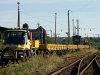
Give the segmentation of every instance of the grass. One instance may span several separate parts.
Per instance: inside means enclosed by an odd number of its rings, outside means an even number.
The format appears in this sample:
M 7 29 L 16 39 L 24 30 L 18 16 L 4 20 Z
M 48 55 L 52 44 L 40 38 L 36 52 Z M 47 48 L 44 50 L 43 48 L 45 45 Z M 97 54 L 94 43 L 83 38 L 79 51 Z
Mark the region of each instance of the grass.
M 33 56 L 28 62 L 23 62 L 25 63 L 20 62 L 19 64 L 8 64 L 5 68 L 1 69 L 0 70 L 0 75 L 31 75 L 29 74 L 33 75 L 37 75 L 37 73 L 42 75 L 46 75 L 51 72 L 55 70 L 56 68 L 57 70 L 57 66 L 65 61 L 66 58 L 69 57 L 78 56 L 88 53 L 90 54 L 95 53 L 98 51 L 93 48 L 92 48 L 90 49 L 86 50 L 88 49 L 83 49 L 79 51 L 71 53 L 66 54 L 68 55 L 63 55 L 63 57 L 61 56 L 53 55 L 49 55 L 45 57 L 44 57 L 41 55 L 37 56 Z
M 27 74 L 32 72 L 36 72 L 36 71 L 42 74 L 43 75 L 44 75 L 50 72 L 51 70 L 52 68 L 52 70 L 57 68 L 56 67 L 55 65 L 56 65 L 63 62 L 65 60 L 60 58 L 62 57 L 54 56 L 44 57 L 41 55 L 39 56 L 34 56 L 30 61 L 18 64 L 10 64 L 8 65 L 4 68 L 0 70 L 0 75 L 26 75 L 24 74 L 28 75 Z

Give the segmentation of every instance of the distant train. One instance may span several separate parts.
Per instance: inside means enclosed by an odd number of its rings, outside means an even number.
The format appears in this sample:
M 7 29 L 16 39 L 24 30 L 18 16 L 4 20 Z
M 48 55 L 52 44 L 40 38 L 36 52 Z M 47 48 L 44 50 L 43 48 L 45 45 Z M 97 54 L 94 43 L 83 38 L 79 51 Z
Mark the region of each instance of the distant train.
M 3 43 L 4 44 L 0 45 L 0 58 L 3 62 L 7 63 L 10 60 L 15 61 L 16 59 L 17 63 L 19 59 L 20 60 L 24 61 L 31 57 L 32 57 L 33 54 L 46 54 L 50 53 L 51 54 L 55 53 L 60 55 L 65 54 L 66 54 L 67 51 L 81 49 L 87 49 L 91 47 L 88 45 L 77 45 L 79 44 L 75 45 L 59 44 L 47 44 L 46 41 L 46 33 L 45 29 L 40 26 L 41 27 L 39 27 L 36 29 L 30 29 L 26 28 L 18 29 L 13 29 L 5 30 L 3 38 Z

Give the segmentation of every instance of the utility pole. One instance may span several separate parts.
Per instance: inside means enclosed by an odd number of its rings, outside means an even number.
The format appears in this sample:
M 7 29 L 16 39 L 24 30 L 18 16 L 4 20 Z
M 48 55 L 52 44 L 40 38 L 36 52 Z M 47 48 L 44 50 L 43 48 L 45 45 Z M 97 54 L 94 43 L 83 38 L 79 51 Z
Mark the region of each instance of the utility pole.
M 75 36 L 76 34 L 76 29 L 77 29 L 75 25 Z
M 79 20 L 78 19 L 76 20 L 77 24 L 77 35 L 79 35 Z
M 52 30 L 50 28 L 51 35 L 51 39 L 52 37 Z
M 70 23 L 69 16 L 69 12 L 72 10 L 68 10 L 68 45 L 70 42 Z
M 20 10 L 19 12 L 20 8 L 19 10 L 19 4 L 21 3 L 17 2 L 18 6 L 18 27 L 20 30 Z
M 56 38 L 56 23 L 57 13 L 55 13 L 55 45 L 57 43 Z
M 74 23 L 74 19 L 72 19 L 73 25 L 73 36 L 75 36 L 75 30 Z
M 40 25 L 38 22 L 37 26 L 38 24 L 38 29 Z

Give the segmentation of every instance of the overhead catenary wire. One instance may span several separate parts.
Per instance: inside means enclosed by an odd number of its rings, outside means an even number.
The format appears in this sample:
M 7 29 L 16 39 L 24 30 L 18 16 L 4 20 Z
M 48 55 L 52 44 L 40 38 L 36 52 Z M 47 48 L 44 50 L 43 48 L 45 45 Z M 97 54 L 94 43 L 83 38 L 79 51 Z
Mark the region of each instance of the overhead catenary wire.
M 44 24 L 45 22 L 45 25 L 47 21 L 49 24 L 54 24 L 54 21 L 50 21 L 47 19 L 42 18 L 39 16 L 40 17 L 33 16 L 29 16 L 29 18 L 33 19 L 37 19 L 39 23 L 40 21 L 40 24 L 42 20 Z M 88 7 L 86 6 L 89 6 L 92 2 L 94 0 L 89 0 L 84 4 L 82 4 L 82 7 L 78 7 L 80 8 L 73 10 L 74 9 L 70 9 L 74 12 L 76 12 L 84 9 Z M 58 25 L 63 25 L 59 23 Z M 26 15 L 26 14 L 25 13 L 25 15 Z M 27 15 L 27 17 L 28 17 L 28 16 Z
M 78 12 L 83 10 L 89 7 L 90 5 L 94 0 L 87 0 L 89 1 L 85 1 L 87 2 L 80 7 L 76 9 L 71 9 L 75 12 Z

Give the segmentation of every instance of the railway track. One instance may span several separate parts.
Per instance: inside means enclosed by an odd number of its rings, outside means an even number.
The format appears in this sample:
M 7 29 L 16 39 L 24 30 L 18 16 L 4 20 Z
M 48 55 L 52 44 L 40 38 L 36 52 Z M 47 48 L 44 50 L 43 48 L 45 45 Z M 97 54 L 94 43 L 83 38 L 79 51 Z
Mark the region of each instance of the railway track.
M 65 66 L 62 68 L 56 71 L 49 74 L 50 75 L 100 75 L 100 55 L 96 54 L 98 55 L 88 55 L 84 57 L 80 58 L 74 62 L 69 65 Z

